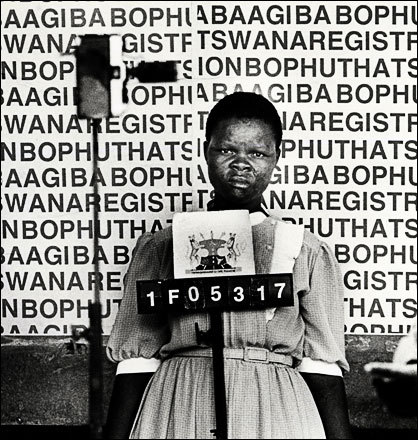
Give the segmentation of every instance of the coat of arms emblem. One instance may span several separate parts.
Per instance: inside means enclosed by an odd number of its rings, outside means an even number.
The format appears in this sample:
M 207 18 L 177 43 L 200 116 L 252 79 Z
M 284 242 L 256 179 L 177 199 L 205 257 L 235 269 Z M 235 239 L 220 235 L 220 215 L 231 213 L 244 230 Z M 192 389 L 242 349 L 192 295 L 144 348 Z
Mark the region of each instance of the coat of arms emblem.
M 228 237 L 223 231 L 218 238 L 214 237 L 213 231 L 210 231 L 210 236 L 208 239 L 200 232 L 201 239 L 199 241 L 194 234 L 189 237 L 190 248 L 189 255 L 190 264 L 195 267 L 190 271 L 194 272 L 198 271 L 219 270 L 236 271 L 236 265 L 241 253 L 245 250 L 246 244 L 237 242 L 237 234 L 231 232 Z

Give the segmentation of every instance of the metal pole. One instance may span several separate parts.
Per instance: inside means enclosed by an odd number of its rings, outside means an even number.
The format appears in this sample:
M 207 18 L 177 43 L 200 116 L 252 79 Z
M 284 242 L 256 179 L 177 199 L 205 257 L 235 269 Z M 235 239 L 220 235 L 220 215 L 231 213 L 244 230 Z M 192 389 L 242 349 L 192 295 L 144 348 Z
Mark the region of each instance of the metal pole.
M 90 349 L 89 360 L 89 375 L 90 379 L 89 398 L 89 416 L 90 438 L 95 439 L 101 439 L 103 432 L 103 382 L 102 359 L 102 337 L 101 314 L 100 291 L 100 267 L 98 255 L 99 237 L 99 207 L 98 199 L 99 191 L 97 179 L 98 167 L 98 131 L 100 120 L 94 118 L 92 121 L 93 131 L 93 149 L 92 153 L 93 175 L 93 189 L 95 201 L 93 212 L 93 223 L 94 269 L 95 276 L 94 293 L 94 301 L 89 304 L 90 329 L 89 334 Z
M 223 340 L 223 333 L 222 310 L 215 310 L 210 312 L 211 326 L 212 349 L 214 384 L 215 410 L 216 420 L 216 429 L 212 431 L 217 439 L 220 439 L 224 440 L 228 438 L 227 425 L 227 409 L 226 398 L 225 381 L 224 362 L 223 349 L 224 345 Z

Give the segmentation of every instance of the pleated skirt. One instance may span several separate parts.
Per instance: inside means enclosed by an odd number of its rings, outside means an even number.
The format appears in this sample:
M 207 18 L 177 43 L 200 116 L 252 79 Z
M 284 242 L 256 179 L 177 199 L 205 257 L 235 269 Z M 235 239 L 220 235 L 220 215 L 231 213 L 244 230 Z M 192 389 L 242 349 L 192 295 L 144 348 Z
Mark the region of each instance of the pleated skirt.
M 225 359 L 225 373 L 228 427 L 228 439 L 314 439 L 325 438 L 322 422 L 309 389 L 300 374 L 292 368 L 279 364 L 268 364 L 231 359 Z M 216 427 L 214 398 L 212 358 L 173 357 L 163 362 L 151 380 L 144 395 L 129 438 L 138 439 L 215 439 L 211 431 Z

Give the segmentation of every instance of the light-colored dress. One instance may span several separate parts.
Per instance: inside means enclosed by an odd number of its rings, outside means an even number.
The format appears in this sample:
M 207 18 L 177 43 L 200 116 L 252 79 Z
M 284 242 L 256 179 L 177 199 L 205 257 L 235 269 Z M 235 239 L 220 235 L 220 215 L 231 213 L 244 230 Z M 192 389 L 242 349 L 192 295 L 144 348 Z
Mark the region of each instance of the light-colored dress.
M 215 428 L 212 358 L 173 356 L 173 353 L 198 347 L 196 340 L 195 323 L 204 331 L 210 328 L 209 316 L 205 313 L 176 316 L 137 314 L 136 295 L 136 279 L 169 279 L 173 277 L 173 269 L 171 229 L 167 228 L 155 234 L 144 234 L 138 241 L 125 281 L 125 294 L 108 343 L 108 357 L 115 362 L 136 357 L 160 357 L 164 360 L 147 387 L 131 433 L 131 438 L 214 438 L 210 431 Z M 301 251 L 294 264 L 294 307 L 279 308 L 267 323 L 265 311 L 224 312 L 224 343 L 227 348 L 263 347 L 271 351 L 292 357 L 296 366 L 303 356 L 339 365 L 342 370 L 349 370 L 344 351 L 343 285 L 339 267 L 329 247 L 305 230 Z M 321 421 L 311 394 L 304 380 L 295 368 L 278 363 L 266 363 L 235 359 L 225 359 L 225 374 L 228 416 L 228 438 L 276 438 L 325 438 Z M 276 219 L 268 218 L 253 228 L 256 273 L 268 273 L 271 266 Z

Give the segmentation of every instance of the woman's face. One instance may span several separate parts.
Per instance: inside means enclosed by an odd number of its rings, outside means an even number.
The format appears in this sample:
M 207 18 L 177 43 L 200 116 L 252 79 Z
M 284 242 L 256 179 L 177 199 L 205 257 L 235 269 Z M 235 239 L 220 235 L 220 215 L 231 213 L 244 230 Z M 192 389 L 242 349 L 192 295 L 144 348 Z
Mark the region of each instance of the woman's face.
M 205 155 L 208 166 L 209 178 L 215 190 L 217 197 L 228 203 L 231 208 L 248 209 L 257 208 L 261 202 L 263 193 L 268 186 L 272 173 L 277 161 L 275 136 L 271 127 L 263 121 L 252 119 L 240 119 L 233 118 L 218 123 L 208 144 L 205 145 Z

